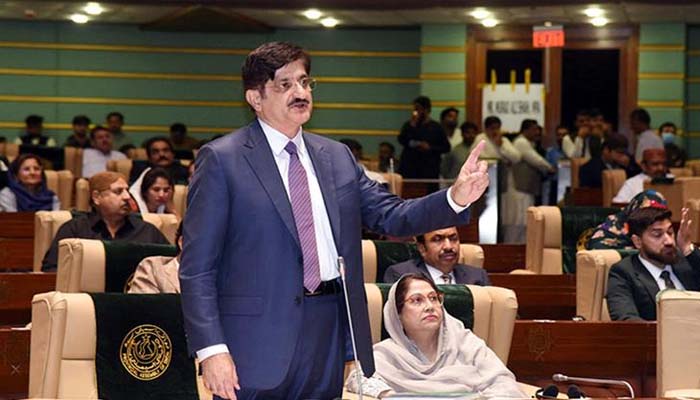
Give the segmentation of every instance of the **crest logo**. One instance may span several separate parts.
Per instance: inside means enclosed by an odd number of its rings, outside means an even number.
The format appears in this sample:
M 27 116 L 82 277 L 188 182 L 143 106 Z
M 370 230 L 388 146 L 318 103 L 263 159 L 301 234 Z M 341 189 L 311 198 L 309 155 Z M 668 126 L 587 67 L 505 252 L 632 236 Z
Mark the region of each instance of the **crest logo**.
M 133 328 L 124 338 L 120 347 L 120 359 L 123 366 L 129 373 L 137 379 L 144 381 L 149 381 L 158 378 L 166 371 L 170 364 L 172 357 L 172 344 L 170 339 L 164 330 L 157 326 L 149 324 L 144 324 Z

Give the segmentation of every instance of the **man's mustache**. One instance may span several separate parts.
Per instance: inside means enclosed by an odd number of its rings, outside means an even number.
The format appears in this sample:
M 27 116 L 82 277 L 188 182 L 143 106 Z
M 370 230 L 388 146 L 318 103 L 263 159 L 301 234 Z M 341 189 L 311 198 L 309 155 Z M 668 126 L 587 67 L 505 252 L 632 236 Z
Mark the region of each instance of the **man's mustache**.
M 294 98 L 289 104 L 290 107 L 293 106 L 300 104 L 298 105 L 308 105 L 311 103 L 307 100 L 302 98 Z

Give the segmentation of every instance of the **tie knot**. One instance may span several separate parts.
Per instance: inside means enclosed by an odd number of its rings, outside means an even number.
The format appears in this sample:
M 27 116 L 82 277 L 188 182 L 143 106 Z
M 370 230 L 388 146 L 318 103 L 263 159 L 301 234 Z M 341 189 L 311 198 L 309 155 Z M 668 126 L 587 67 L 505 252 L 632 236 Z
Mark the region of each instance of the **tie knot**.
M 296 155 L 297 153 L 297 147 L 294 142 L 290 141 L 289 141 L 285 147 L 284 149 L 291 155 Z

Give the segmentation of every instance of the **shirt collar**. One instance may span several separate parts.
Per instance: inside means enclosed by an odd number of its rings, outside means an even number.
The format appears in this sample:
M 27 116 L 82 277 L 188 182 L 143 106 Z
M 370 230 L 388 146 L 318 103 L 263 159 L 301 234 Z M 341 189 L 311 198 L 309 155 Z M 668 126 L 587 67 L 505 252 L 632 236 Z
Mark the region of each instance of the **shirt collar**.
M 664 268 L 660 268 L 654 264 L 650 261 L 644 258 L 640 252 L 639 259 L 642 264 L 657 282 L 661 277 L 661 273 L 664 271 L 669 271 L 669 273 L 673 274 L 673 270 L 671 265 L 665 265 Z
M 279 156 L 283 154 L 285 147 L 290 140 L 288 137 L 281 132 L 272 127 L 259 118 L 257 119 L 269 144 L 274 155 Z M 291 140 L 296 145 L 298 150 L 301 154 L 305 154 L 305 146 L 302 137 L 302 128 L 300 127 L 298 132 Z

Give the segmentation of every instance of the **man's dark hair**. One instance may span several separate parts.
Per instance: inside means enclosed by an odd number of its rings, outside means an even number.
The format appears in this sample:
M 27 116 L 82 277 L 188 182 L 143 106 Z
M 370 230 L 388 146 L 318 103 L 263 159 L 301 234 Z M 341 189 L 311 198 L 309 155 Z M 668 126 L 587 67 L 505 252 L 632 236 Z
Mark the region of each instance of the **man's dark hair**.
M 29 127 L 30 126 L 38 126 L 43 124 L 44 117 L 37 115 L 33 114 L 28 116 L 25 119 L 25 125 Z
M 448 107 L 441 111 L 440 118 L 441 121 L 446 117 L 448 113 L 453 112 L 457 113 L 458 115 L 459 111 L 456 108 L 452 107 Z
M 466 121 L 460 125 L 460 129 L 463 133 L 464 132 L 468 130 L 471 129 L 478 132 L 478 128 L 477 125 L 471 122 L 467 121 Z
M 106 120 L 108 120 L 112 117 L 116 116 L 122 122 L 124 122 L 124 116 L 123 114 L 119 112 L 114 111 L 109 113 L 108 113 L 106 117 Z
M 626 137 L 620 134 L 611 134 L 603 144 L 603 148 L 607 149 L 611 151 L 626 152 L 628 147 L 628 141 Z
M 172 143 L 169 138 L 162 136 L 157 136 L 155 137 L 149 138 L 144 144 L 148 157 L 150 158 L 151 154 L 151 148 L 153 144 L 157 142 L 162 142 L 160 141 L 167 143 L 168 146 L 171 151 L 174 152 L 174 148 Z
M 89 134 L 91 139 L 94 139 L 96 132 L 101 131 L 106 131 L 110 133 L 111 135 L 111 131 L 107 128 L 106 127 L 101 125 L 98 125 L 96 126 L 90 130 L 90 134 Z
M 391 152 L 394 153 L 395 153 L 395 146 L 392 144 L 388 142 L 381 142 L 380 144 L 379 142 L 379 147 L 385 146 L 389 148 L 390 148 Z
M 521 123 L 520 132 L 523 132 L 529 129 L 533 126 L 535 126 L 538 124 L 536 120 L 532 119 L 524 119 Z
M 636 235 L 641 238 L 642 235 L 647 228 L 656 222 L 660 221 L 669 220 L 671 219 L 672 212 L 668 209 L 655 207 L 644 207 L 633 211 L 628 218 L 629 236 Z
M 423 107 L 426 111 L 430 111 L 431 109 L 431 101 L 429 97 L 421 95 L 415 98 L 412 103 L 417 104 Z
M 187 132 L 187 128 L 185 124 L 181 123 L 173 123 L 170 127 L 170 132 L 173 133 L 177 133 L 186 134 Z
M 72 125 L 90 125 L 91 121 L 87 116 L 83 115 L 78 115 L 74 117 L 72 121 Z
M 496 124 L 501 125 L 502 125 L 502 123 L 499 117 L 495 116 L 488 116 L 484 121 L 484 127 L 487 128 L 488 128 Z
M 166 180 L 174 191 L 174 181 L 170 174 L 164 169 L 159 167 L 156 167 L 149 170 L 144 176 L 141 186 L 140 191 L 142 199 L 146 202 L 147 198 L 148 191 L 158 178 L 162 178 Z
M 421 274 L 413 273 L 402 275 L 399 281 L 395 291 L 395 300 L 397 311 L 400 315 L 405 304 L 405 298 L 411 281 L 418 280 L 423 281 L 429 284 L 434 291 L 440 296 L 442 296 L 444 292 L 441 292 L 433 281 L 433 280 Z
M 310 75 L 311 65 L 311 61 L 309 56 L 300 46 L 286 42 L 269 42 L 260 46 L 248 54 L 242 66 L 241 72 L 244 90 L 262 90 L 268 80 L 273 80 L 275 76 L 276 71 L 288 64 L 298 60 L 302 60 L 306 73 Z
M 634 119 L 643 123 L 649 126 L 651 122 L 651 118 L 649 114 L 645 109 L 641 108 L 635 108 L 630 114 L 631 119 Z
M 344 139 L 340 139 L 339 142 L 342 143 L 352 150 L 355 151 L 361 151 L 362 149 L 362 145 L 357 141 L 353 139 L 345 138 Z

